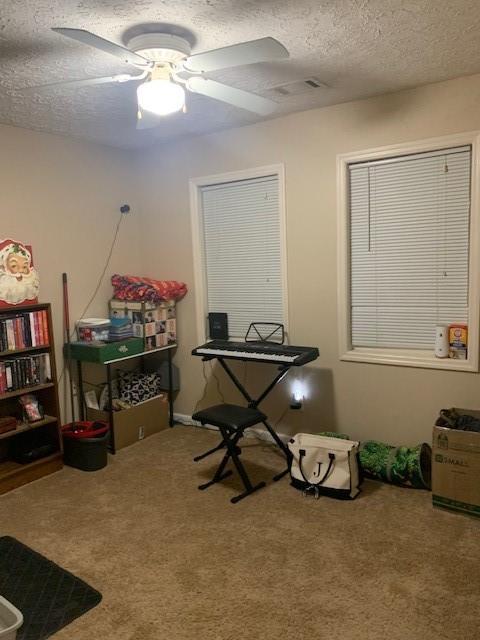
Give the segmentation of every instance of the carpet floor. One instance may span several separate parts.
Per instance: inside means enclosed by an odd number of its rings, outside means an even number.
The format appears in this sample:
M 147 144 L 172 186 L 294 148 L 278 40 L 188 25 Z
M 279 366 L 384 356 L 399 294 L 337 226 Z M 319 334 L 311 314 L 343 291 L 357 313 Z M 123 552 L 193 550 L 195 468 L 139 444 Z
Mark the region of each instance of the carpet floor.
M 241 489 L 234 475 L 201 493 L 195 486 L 211 477 L 220 452 L 194 465 L 192 457 L 217 443 L 216 433 L 190 427 L 174 427 L 109 457 L 109 467 L 92 474 L 69 468 L 0 497 L 0 535 L 12 535 L 89 583 L 104 595 L 101 604 L 55 635 L 58 640 L 193 640 L 446 640 L 479 638 L 478 609 L 480 586 L 480 521 L 432 509 L 429 492 L 398 488 L 374 482 L 364 483 L 362 494 L 353 502 L 304 498 L 285 479 L 273 484 L 270 479 L 283 465 L 275 448 L 254 439 L 244 439 L 242 457 L 253 478 L 268 480 L 267 487 L 233 506 L 228 499 Z

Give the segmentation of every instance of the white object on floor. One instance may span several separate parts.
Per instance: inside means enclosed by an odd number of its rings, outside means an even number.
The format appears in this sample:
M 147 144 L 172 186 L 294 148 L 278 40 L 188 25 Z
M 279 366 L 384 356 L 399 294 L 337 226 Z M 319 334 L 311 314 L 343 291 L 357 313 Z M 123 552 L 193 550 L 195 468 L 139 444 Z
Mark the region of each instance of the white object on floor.
M 15 640 L 17 633 L 17 629 L 19 629 L 23 623 L 23 614 L 7 600 L 0 595 L 0 640 Z

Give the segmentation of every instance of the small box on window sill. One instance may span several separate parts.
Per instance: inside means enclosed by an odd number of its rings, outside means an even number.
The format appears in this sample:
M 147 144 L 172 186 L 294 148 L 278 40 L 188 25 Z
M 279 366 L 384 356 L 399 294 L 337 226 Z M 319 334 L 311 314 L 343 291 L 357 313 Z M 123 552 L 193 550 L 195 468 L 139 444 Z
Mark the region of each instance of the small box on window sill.
M 461 323 L 459 324 L 453 324 L 449 325 L 449 357 L 453 359 L 462 360 L 466 360 L 468 353 L 468 325 Z
M 148 302 L 132 302 L 115 299 L 111 299 L 109 303 L 110 318 L 119 317 L 127 317 L 131 319 L 132 323 L 134 336 L 144 339 L 144 350 L 150 350 L 166 346 L 176 343 L 176 313 L 175 302 L 173 301 L 156 304 Z

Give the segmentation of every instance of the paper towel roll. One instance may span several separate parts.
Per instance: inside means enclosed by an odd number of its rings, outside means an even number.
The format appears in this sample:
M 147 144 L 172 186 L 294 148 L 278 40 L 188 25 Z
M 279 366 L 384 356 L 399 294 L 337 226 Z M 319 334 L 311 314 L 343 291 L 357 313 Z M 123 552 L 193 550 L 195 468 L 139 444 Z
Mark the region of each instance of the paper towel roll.
M 435 350 L 435 356 L 439 358 L 447 358 L 449 354 L 448 330 L 448 326 L 444 325 L 436 325 Z

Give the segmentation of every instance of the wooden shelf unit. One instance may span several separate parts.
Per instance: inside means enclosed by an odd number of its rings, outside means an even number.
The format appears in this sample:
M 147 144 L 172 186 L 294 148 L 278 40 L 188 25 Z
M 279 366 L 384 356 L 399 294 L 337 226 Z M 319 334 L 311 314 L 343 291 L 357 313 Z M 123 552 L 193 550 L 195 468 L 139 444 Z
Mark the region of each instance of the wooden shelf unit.
M 8 438 L 16 435 L 20 433 L 44 426 L 48 424 L 52 424 L 57 422 L 57 418 L 52 416 L 45 415 L 43 419 L 30 423 L 19 423 L 16 428 L 8 432 L 0 433 L 0 440 Z
M 37 460 L 28 464 L 21 464 L 11 460 L 0 463 L 0 495 L 32 481 L 43 477 L 61 469 L 63 466 L 62 453 L 59 451 L 51 455 Z
M 0 416 L 14 416 L 18 419 L 17 429 L 0 434 L 0 494 L 4 493 L 62 468 L 62 445 L 58 396 L 57 375 L 50 303 L 40 303 L 32 305 L 0 308 L 0 321 L 8 318 L 40 311 L 46 311 L 49 344 L 22 348 L 0 352 L 0 362 L 30 356 L 36 356 L 42 353 L 48 353 L 50 358 L 51 381 L 12 390 L 0 394 Z M 45 411 L 44 419 L 27 424 L 23 419 L 19 397 L 25 394 L 34 394 Z M 51 444 L 54 448 L 50 454 L 28 463 L 21 463 L 16 460 L 19 447 L 39 446 Z
M 35 392 L 54 387 L 56 385 L 53 383 L 46 383 L 43 384 L 25 387 L 9 392 L 3 393 L 5 394 L 0 394 L 0 402 L 7 399 L 16 397 L 30 393 L 35 393 Z

